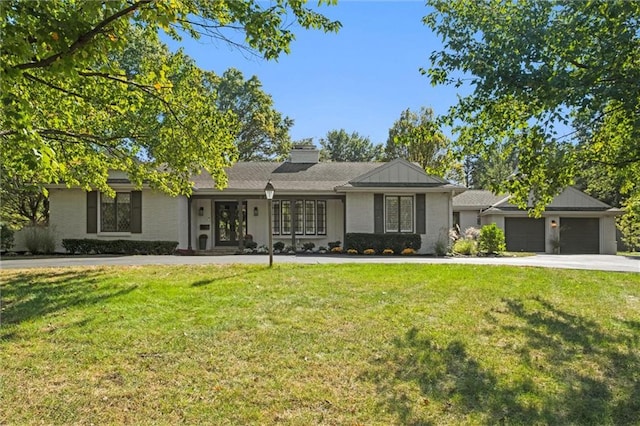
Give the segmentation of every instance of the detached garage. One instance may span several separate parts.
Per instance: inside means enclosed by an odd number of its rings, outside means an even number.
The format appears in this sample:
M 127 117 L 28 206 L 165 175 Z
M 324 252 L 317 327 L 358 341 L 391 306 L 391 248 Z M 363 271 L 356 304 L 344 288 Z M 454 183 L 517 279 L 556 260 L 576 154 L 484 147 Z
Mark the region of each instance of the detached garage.
M 560 217 L 560 252 L 564 254 L 596 254 L 600 253 L 600 218 L 574 218 Z
M 518 252 L 545 252 L 545 220 L 541 219 L 512 217 L 505 217 L 505 236 L 507 251 Z

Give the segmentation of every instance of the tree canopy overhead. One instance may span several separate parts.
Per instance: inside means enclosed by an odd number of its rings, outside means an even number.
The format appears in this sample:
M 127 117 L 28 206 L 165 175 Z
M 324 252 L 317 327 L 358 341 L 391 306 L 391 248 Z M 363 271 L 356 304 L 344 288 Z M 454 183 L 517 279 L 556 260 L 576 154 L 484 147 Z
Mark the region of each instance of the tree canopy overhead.
M 1 161 L 6 175 L 45 182 L 61 182 L 109 191 L 106 181 L 108 168 L 126 170 L 135 183 L 149 182 L 152 186 L 173 194 L 191 192 L 190 175 L 204 168 L 210 172 L 220 187 L 226 183 L 223 168 L 235 160 L 238 155 L 234 140 L 239 128 L 236 114 L 219 109 L 215 101 L 217 76 L 200 69 L 183 52 L 169 53 L 159 41 L 157 32 L 161 29 L 178 40 L 183 31 L 193 37 L 207 37 L 237 43 L 234 33 L 243 34 L 247 46 L 270 60 L 290 51 L 294 27 L 337 31 L 341 25 L 306 7 L 305 1 L 276 0 L 267 4 L 254 0 L 189 1 L 117 0 L 103 2 L 54 0 L 34 1 L 8 0 L 1 4 L 0 95 L 2 99 L 2 114 L 0 118 Z M 333 0 L 319 1 L 329 5 Z
M 499 186 L 515 195 L 523 207 L 531 191 L 539 203 L 537 211 L 565 186 L 573 183 L 577 164 L 598 164 L 616 168 L 625 181 L 628 196 L 640 197 L 637 177 L 640 173 L 640 20 L 640 1 L 564 1 L 556 0 L 502 1 L 460 1 L 428 0 L 432 9 L 423 22 L 443 38 L 445 49 L 431 53 L 431 66 L 425 70 L 433 84 L 469 84 L 474 91 L 452 108 L 448 117 L 451 123 L 460 123 L 458 142 L 464 154 L 480 156 L 499 149 L 508 156 L 512 150 L 516 157 L 518 172 Z
M 379 160 L 382 155 L 382 147 L 379 145 L 374 145 L 368 137 L 362 136 L 356 132 L 349 134 L 343 129 L 338 130 L 332 130 L 328 132 L 325 138 L 320 139 L 320 143 L 321 147 L 320 156 L 321 161 L 344 162 L 362 162 L 375 161 Z
M 450 148 L 450 141 L 442 132 L 431 108 L 422 107 L 418 113 L 408 109 L 404 110 L 389 130 L 388 138 L 385 147 L 385 157 L 387 161 L 398 158 L 402 158 L 409 161 L 418 163 L 427 173 L 443 177 L 459 180 L 457 174 L 457 167 Z

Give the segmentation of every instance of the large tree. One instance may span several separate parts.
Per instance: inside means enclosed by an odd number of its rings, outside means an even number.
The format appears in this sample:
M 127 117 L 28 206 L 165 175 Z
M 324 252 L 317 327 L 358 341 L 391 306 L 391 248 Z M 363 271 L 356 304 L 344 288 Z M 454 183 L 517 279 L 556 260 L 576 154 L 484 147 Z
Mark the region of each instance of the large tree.
M 451 144 L 449 140 L 442 132 L 436 120 L 432 109 L 424 107 L 418 113 L 408 109 L 402 111 L 400 117 L 389 130 L 388 137 L 385 148 L 385 157 L 387 161 L 397 158 L 402 158 L 409 161 L 418 163 L 427 173 L 460 181 L 460 170 L 450 149 Z
M 221 111 L 231 110 L 239 121 L 240 129 L 235 139 L 239 160 L 244 161 L 264 160 L 285 157 L 290 152 L 291 144 L 289 130 L 293 123 L 292 119 L 281 114 L 273 108 L 273 98 L 262 90 L 262 84 L 256 75 L 246 81 L 241 71 L 231 68 L 223 73 L 216 83 L 216 104 Z
M 0 11 L 2 15 L 0 60 L 2 111 L 0 119 L 0 159 L 8 177 L 35 176 L 47 182 L 59 182 L 110 191 L 106 183 L 107 169 L 114 168 L 126 170 L 138 186 L 144 181 L 171 194 L 191 192 L 190 175 L 204 168 L 210 172 L 220 187 L 227 181 L 222 169 L 237 158 L 234 140 L 238 128 L 236 114 L 218 109 L 214 101 L 217 76 L 200 69 L 181 52 L 169 54 L 157 39 L 160 28 L 176 39 L 185 33 L 192 37 L 210 37 L 238 44 L 236 32 L 244 36 L 243 44 L 270 59 L 288 51 L 294 35 L 290 29 L 296 25 L 335 32 L 341 25 L 306 7 L 305 1 L 277 0 L 266 5 L 256 0 L 203 2 L 190 1 L 116 0 L 103 2 L 54 0 L 34 1 L 9 0 L 3 2 Z M 140 45 L 140 36 L 150 49 L 142 49 L 133 62 L 130 53 L 134 39 Z
M 326 137 L 320 139 L 321 150 L 320 155 L 321 161 L 348 162 L 357 162 L 376 161 L 380 159 L 382 152 L 382 146 L 373 144 L 368 137 L 362 136 L 356 132 L 349 134 L 343 129 L 339 130 L 332 130 L 327 133 Z
M 502 182 L 502 189 L 511 192 L 520 206 L 526 206 L 530 193 L 539 201 L 533 213 L 539 213 L 545 204 L 565 186 L 573 183 L 578 164 L 606 164 L 618 169 L 629 197 L 640 197 L 637 178 L 640 169 L 640 1 L 562 1 L 558 0 L 502 1 L 464 1 L 428 0 L 432 10 L 423 21 L 444 39 L 444 49 L 432 53 L 430 67 L 426 70 L 433 84 L 469 84 L 473 93 L 460 99 L 448 114 L 449 123 L 460 123 L 458 143 L 464 154 L 473 155 L 494 151 L 506 144 L 516 153 L 518 171 Z

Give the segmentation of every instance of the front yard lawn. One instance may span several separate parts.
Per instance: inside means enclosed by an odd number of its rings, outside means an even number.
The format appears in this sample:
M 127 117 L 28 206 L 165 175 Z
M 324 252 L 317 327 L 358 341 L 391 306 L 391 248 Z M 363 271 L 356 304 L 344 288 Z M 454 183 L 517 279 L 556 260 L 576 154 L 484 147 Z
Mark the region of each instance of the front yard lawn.
M 0 424 L 337 424 L 341 425 L 436 424 L 640 424 L 640 274 L 466 265 L 277 265 L 272 269 L 256 266 L 107 267 L 0 271 L 2 304 L 0 338 Z

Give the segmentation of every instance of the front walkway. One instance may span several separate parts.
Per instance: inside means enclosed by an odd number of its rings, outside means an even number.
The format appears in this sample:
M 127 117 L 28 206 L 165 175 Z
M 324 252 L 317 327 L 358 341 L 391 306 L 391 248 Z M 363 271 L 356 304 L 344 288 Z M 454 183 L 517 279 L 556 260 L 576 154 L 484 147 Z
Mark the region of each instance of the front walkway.
M 506 258 L 423 257 L 419 256 L 413 257 L 356 256 L 308 255 L 294 256 L 282 255 L 274 256 L 274 263 L 323 264 L 350 263 L 391 263 L 448 264 L 504 265 L 523 266 L 629 272 L 640 273 L 640 257 L 630 257 L 610 255 L 554 255 L 540 254 L 535 256 Z M 4 258 L 0 262 L 0 269 L 7 269 L 82 266 L 119 265 L 178 265 L 201 264 L 229 264 L 233 263 L 256 264 L 268 264 L 268 255 L 231 255 L 229 256 L 63 256 L 44 258 Z

